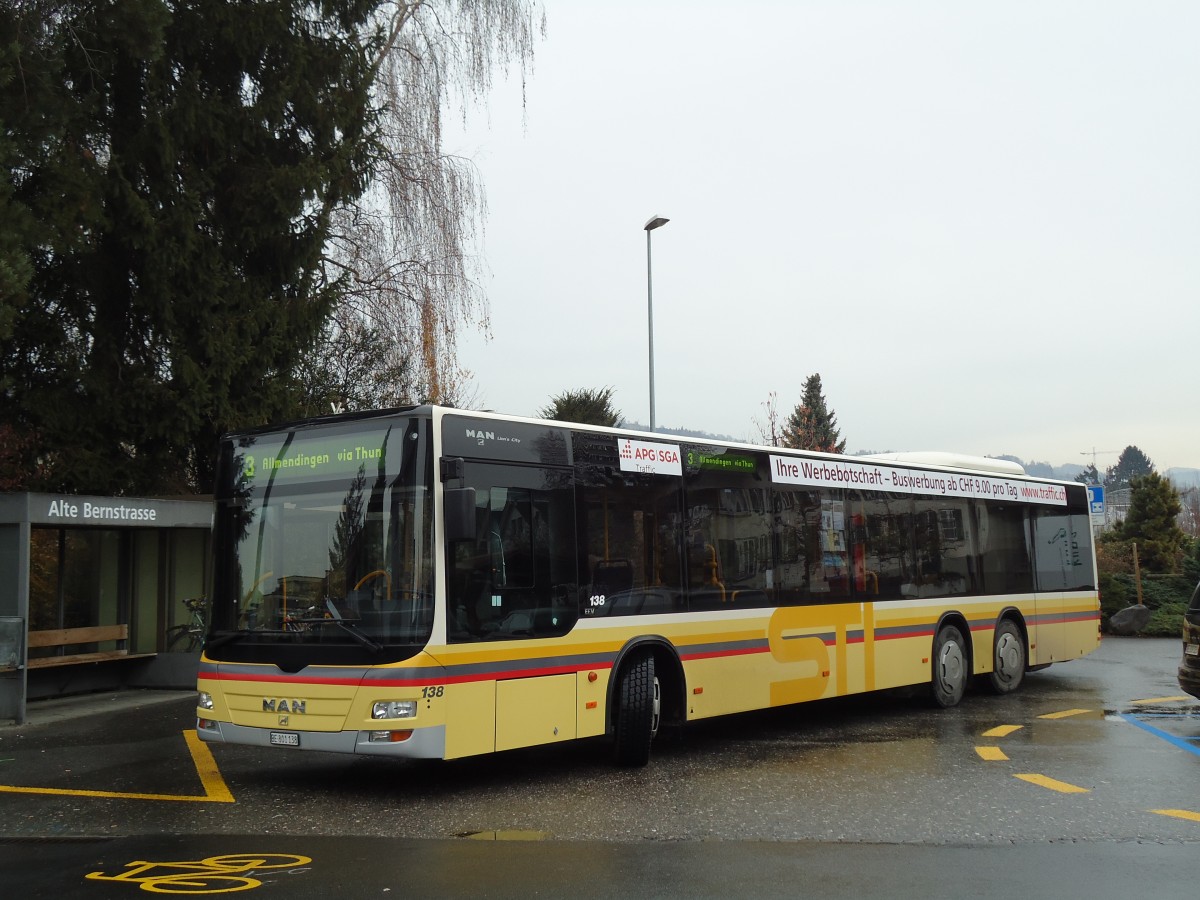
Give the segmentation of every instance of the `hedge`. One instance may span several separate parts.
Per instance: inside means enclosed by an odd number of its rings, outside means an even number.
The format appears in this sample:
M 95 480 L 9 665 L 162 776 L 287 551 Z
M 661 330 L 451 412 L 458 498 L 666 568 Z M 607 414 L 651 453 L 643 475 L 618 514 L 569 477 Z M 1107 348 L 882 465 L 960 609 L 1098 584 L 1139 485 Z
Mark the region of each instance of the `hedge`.
M 1185 575 L 1142 574 L 1142 597 L 1144 604 L 1152 610 L 1151 620 L 1140 633 L 1146 636 L 1179 637 L 1181 633 L 1183 616 L 1196 584 L 1195 580 Z M 1134 576 L 1125 574 L 1101 574 L 1099 579 L 1102 627 L 1107 630 L 1109 617 L 1123 608 L 1137 603 L 1137 591 Z

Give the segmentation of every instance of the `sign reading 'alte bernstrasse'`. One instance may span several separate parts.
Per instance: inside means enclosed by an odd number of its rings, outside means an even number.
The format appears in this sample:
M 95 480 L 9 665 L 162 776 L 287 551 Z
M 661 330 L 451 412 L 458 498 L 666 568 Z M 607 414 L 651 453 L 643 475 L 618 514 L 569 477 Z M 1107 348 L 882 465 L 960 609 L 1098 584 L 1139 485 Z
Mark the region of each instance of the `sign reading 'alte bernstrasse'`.
M 76 498 L 54 498 L 50 500 L 47 517 L 52 520 L 63 520 L 86 523 L 106 522 L 121 523 L 154 523 L 158 517 L 158 509 L 147 504 L 114 499 L 110 500 L 80 500 Z

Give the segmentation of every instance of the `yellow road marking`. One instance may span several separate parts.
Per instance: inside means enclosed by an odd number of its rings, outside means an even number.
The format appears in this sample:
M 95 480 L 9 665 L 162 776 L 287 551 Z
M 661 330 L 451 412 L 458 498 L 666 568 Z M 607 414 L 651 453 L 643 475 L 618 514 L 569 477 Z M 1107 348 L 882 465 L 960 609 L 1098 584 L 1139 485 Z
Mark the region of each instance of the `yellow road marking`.
M 1035 785 L 1059 792 L 1064 793 L 1086 793 L 1090 790 L 1064 782 L 1058 781 L 1049 777 L 1037 774 L 1016 774 L 1015 777 Z
M 53 795 L 186 802 L 210 802 L 231 803 L 236 801 L 220 774 L 210 750 L 190 729 L 183 733 L 205 793 L 201 796 L 69 789 L 45 788 L 0 785 L 0 792 Z
M 1092 710 L 1082 709 L 1073 709 L 1064 711 L 1042 715 L 1037 718 L 1041 719 L 1054 720 L 1090 713 Z
M 998 747 L 988 746 L 976 746 L 975 749 L 977 753 L 982 759 L 990 761 L 1004 761 L 1009 759 L 1005 753 Z
M 1168 696 L 1166 697 L 1143 699 L 1131 701 L 1134 705 L 1143 705 L 1172 702 L 1188 702 L 1194 699 L 1190 696 Z
M 1162 815 L 1174 817 L 1193 821 L 1200 822 L 1200 813 L 1185 810 L 1171 809 L 1150 810 L 1151 812 Z
M 210 750 L 194 731 L 189 729 L 183 733 L 207 798 L 213 802 L 235 802 L 232 794 L 228 788 L 221 775 Z
M 1022 725 L 1002 725 L 991 729 L 983 733 L 983 737 L 1004 737 L 1022 728 Z

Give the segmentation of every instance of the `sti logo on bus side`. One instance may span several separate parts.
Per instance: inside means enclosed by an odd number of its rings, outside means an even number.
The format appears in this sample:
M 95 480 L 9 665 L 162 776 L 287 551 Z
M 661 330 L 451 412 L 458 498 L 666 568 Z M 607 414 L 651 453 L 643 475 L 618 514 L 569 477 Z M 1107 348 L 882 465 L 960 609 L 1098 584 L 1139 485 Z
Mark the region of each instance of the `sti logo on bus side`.
M 300 699 L 279 699 L 263 698 L 262 703 L 263 712 L 303 714 L 306 712 L 306 700 Z

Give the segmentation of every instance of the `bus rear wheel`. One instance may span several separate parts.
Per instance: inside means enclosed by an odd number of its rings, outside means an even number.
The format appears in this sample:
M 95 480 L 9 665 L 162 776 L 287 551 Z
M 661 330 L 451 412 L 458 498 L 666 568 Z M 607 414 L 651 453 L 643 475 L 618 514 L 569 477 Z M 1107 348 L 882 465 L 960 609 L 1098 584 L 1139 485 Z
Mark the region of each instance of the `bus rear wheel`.
M 633 767 L 646 765 L 649 759 L 651 742 L 657 732 L 661 714 L 661 687 L 655 672 L 653 654 L 643 653 L 633 660 L 623 669 L 616 691 L 616 708 L 614 714 L 614 758 L 618 765 Z
M 1017 690 L 1023 682 L 1027 663 L 1027 656 L 1024 641 L 1017 625 L 1009 619 L 1005 619 L 996 627 L 994 635 L 993 660 L 992 671 L 988 678 L 988 684 L 993 693 L 1004 694 Z
M 931 694 L 932 702 L 938 707 L 949 708 L 958 704 L 964 695 L 968 674 L 967 656 L 964 640 L 961 631 L 953 625 L 945 625 L 938 631 L 933 644 Z

